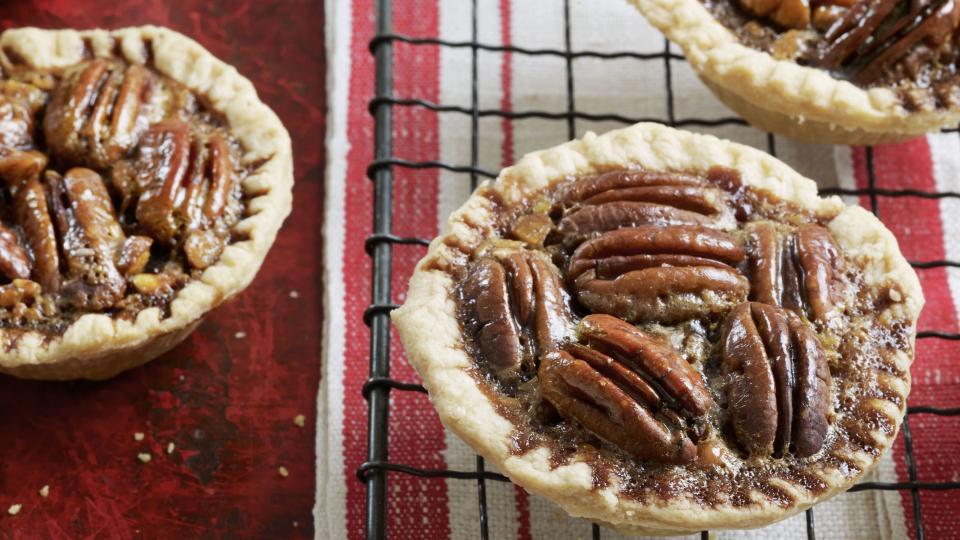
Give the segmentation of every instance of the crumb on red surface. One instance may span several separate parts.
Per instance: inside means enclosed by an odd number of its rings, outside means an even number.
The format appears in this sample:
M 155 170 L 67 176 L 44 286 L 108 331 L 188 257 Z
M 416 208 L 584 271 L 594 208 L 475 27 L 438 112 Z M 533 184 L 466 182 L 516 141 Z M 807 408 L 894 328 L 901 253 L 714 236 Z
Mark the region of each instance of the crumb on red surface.
M 187 538 L 204 537 L 309 538 L 313 535 L 311 514 L 314 496 L 314 424 L 308 420 L 302 429 L 290 422 L 299 413 L 314 410 L 320 368 L 321 320 L 321 234 L 323 190 L 324 90 L 323 3 L 299 0 L 185 1 L 170 3 L 121 0 L 82 3 L 65 0 L 12 0 L 0 3 L 0 25 L 86 28 L 154 24 L 171 27 L 192 37 L 253 81 L 262 99 L 276 111 L 292 135 L 295 161 L 294 209 L 252 286 L 234 300 L 212 313 L 187 341 L 156 361 L 106 382 L 43 383 L 0 377 L 0 437 L 5 443 L 0 459 L 0 509 L 20 504 L 19 513 L 0 515 L 0 538 Z M 285 479 L 277 473 L 281 462 L 291 473 Z M 148 464 L 137 459 L 138 453 L 152 456 Z M 130 434 L 145 432 L 142 442 Z

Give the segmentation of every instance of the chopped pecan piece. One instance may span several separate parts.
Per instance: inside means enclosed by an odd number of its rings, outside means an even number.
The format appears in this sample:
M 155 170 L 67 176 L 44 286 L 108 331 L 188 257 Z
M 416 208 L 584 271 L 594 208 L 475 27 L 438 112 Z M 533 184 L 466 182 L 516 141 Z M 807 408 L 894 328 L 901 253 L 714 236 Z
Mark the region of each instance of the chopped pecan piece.
M 131 276 L 130 282 L 138 292 L 147 296 L 154 296 L 168 294 L 173 291 L 172 287 L 174 280 L 169 274 L 157 274 L 139 273 Z
M 130 276 L 141 273 L 149 261 L 150 255 L 150 249 L 153 242 L 152 238 L 141 236 L 130 236 L 125 241 L 118 255 L 116 263 L 118 269 L 126 276 Z
M 810 8 L 807 0 L 740 0 L 740 5 L 747 11 L 755 16 L 768 18 L 779 26 L 785 28 L 802 29 L 808 27 L 810 22 Z
M 923 2 L 903 2 L 899 0 L 879 0 L 875 1 L 862 1 L 855 4 L 826 31 L 824 38 L 825 45 L 819 52 L 816 62 L 822 68 L 845 71 L 856 83 L 869 84 L 882 78 L 896 62 L 902 59 L 909 59 L 915 64 L 921 64 L 937 57 L 939 49 L 951 39 L 960 22 L 960 3 L 949 0 L 935 0 Z
M 816 334 L 793 313 L 770 305 L 758 303 L 742 303 L 730 313 L 723 327 L 723 373 L 730 377 L 727 389 L 730 413 L 735 434 L 741 446 L 752 456 L 785 455 L 788 451 L 800 457 L 808 457 L 818 452 L 823 445 L 828 427 L 831 378 L 824 351 Z
M 21 246 L 18 238 L 15 233 L 2 224 L 0 224 L 0 273 L 10 279 L 25 279 L 30 277 L 30 262 L 27 254 Z
M 560 196 L 558 206 L 564 212 L 557 227 L 565 246 L 571 248 L 600 233 L 620 228 L 647 225 L 698 225 L 719 227 L 732 222 L 728 194 L 705 180 L 694 176 L 677 173 L 658 173 L 647 171 L 615 171 L 573 183 Z
M 612 314 L 632 322 L 646 321 L 675 322 L 693 317 L 718 313 L 746 299 L 750 283 L 733 267 L 745 257 L 744 249 L 736 239 L 727 233 L 708 228 L 692 226 L 656 227 L 645 226 L 611 231 L 581 245 L 574 253 L 570 261 L 567 277 L 573 284 L 580 302 L 592 312 Z
M 35 304 L 41 295 L 41 288 L 39 284 L 27 279 L 15 279 L 10 283 L 0 286 L 0 308 L 9 309 L 14 308 L 21 304 Z
M 148 122 L 146 110 L 153 84 L 148 69 L 138 65 L 123 66 L 103 59 L 95 59 L 83 65 L 68 75 L 55 91 L 43 119 L 44 134 L 50 151 L 60 163 L 71 166 L 84 166 L 105 170 L 122 157 L 135 145 Z
M 117 164 L 113 170 L 113 184 L 122 197 L 121 209 L 136 203 L 135 216 L 140 227 L 159 242 L 173 245 L 178 239 L 178 233 L 184 232 L 183 247 L 188 260 L 193 267 L 203 269 L 215 262 L 222 252 L 230 232 L 223 219 L 231 200 L 230 195 L 235 187 L 234 160 L 229 146 L 223 135 L 217 132 L 207 135 L 192 133 L 189 125 L 179 120 L 170 120 L 153 125 L 143 134 L 135 158 Z
M 32 85 L 11 80 L 1 80 L 0 85 L 0 148 L 13 149 L 28 149 L 34 147 L 33 132 L 35 117 L 46 101 L 44 92 L 38 88 Z
M 542 245 L 544 240 L 548 235 L 555 225 L 547 214 L 538 212 L 534 212 L 520 217 L 516 220 L 511 228 L 511 236 L 516 239 L 524 242 L 533 246 L 537 246 Z
M 557 269 L 541 255 L 527 252 L 500 250 L 477 261 L 470 270 L 461 289 L 463 307 L 467 312 L 468 320 L 475 321 L 476 327 L 472 331 L 481 357 L 488 363 L 502 381 L 515 381 L 523 372 L 530 373 L 535 370 L 535 359 L 542 354 L 556 350 L 568 332 L 570 316 L 567 296 Z
M 33 150 L 26 151 L 9 148 L 0 148 L 0 176 L 14 193 L 22 183 L 33 178 L 38 178 L 47 165 L 47 157 L 40 152 Z
M 579 330 L 581 344 L 571 344 L 562 351 L 546 355 L 542 360 L 539 373 L 542 396 L 564 417 L 576 420 L 593 433 L 642 460 L 669 463 L 690 463 L 697 457 L 696 447 L 687 433 L 687 420 L 703 416 L 713 403 L 700 375 L 670 347 L 623 321 L 606 315 L 590 315 L 581 322 Z
M 112 306 L 123 297 L 126 285 L 114 263 L 125 239 L 124 233 L 116 219 L 109 195 L 100 176 L 90 169 L 74 168 L 63 176 L 48 170 L 46 179 L 50 192 L 50 204 L 56 219 L 69 281 L 63 288 L 64 300 L 71 305 L 91 310 L 103 310 Z
M 792 310 L 824 324 L 841 300 L 840 283 L 840 255 L 830 233 L 824 227 L 813 224 L 804 224 L 792 232 L 782 230 L 768 221 L 751 225 L 749 254 L 752 286 L 751 297 L 756 301 Z

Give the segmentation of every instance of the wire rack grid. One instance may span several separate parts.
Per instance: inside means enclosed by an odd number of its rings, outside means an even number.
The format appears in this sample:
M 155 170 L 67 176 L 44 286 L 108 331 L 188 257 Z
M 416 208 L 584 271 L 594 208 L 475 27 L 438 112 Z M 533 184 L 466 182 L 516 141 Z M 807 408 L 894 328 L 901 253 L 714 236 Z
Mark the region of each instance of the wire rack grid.
M 575 138 L 577 120 L 610 121 L 628 124 L 645 121 L 661 122 L 674 127 L 709 127 L 748 124 L 740 117 L 707 118 L 676 118 L 672 82 L 672 63 L 685 61 L 683 56 L 673 53 L 666 38 L 661 52 L 651 53 L 571 50 L 570 0 L 564 0 L 564 49 L 532 48 L 478 42 L 478 0 L 471 0 L 471 41 L 455 41 L 393 33 L 391 0 L 377 0 L 376 34 L 369 44 L 369 51 L 375 58 L 376 79 L 375 96 L 368 105 L 375 122 L 375 155 L 367 170 L 367 176 L 374 184 L 374 213 L 372 234 L 366 238 L 364 249 L 372 259 L 372 302 L 363 314 L 364 323 L 371 329 L 369 377 L 361 389 L 368 404 L 368 459 L 356 471 L 358 479 L 366 485 L 366 537 L 371 540 L 386 538 L 387 527 L 388 472 L 422 478 L 442 478 L 475 482 L 478 496 L 477 534 L 482 540 L 489 538 L 489 515 L 486 496 L 487 481 L 510 482 L 505 476 L 486 470 L 483 457 L 477 455 L 474 470 L 425 469 L 388 461 L 388 437 L 389 395 L 391 391 L 427 393 L 422 385 L 396 380 L 390 376 L 389 312 L 397 307 L 391 297 L 391 254 L 394 246 L 429 245 L 429 238 L 403 237 L 392 234 L 393 168 L 440 169 L 469 175 L 471 190 L 475 189 L 481 178 L 495 178 L 497 173 L 479 168 L 479 124 L 482 117 L 566 120 L 568 139 Z M 624 58 L 663 63 L 666 88 L 666 118 L 636 118 L 613 113 L 597 114 L 576 110 L 573 61 L 578 58 L 616 59 Z M 562 58 L 566 67 L 566 111 L 481 109 L 478 104 L 478 51 Z M 393 97 L 394 66 L 392 45 L 397 42 L 418 46 L 462 48 L 471 50 L 471 107 L 449 105 L 416 98 Z M 470 164 L 404 160 L 393 154 L 393 107 L 420 107 L 433 111 L 469 115 L 471 129 Z M 908 406 L 902 426 L 908 482 L 862 482 L 852 487 L 849 492 L 873 490 L 909 491 L 916 537 L 921 540 L 925 537 L 920 490 L 960 490 L 960 482 L 918 482 L 909 417 L 916 415 L 960 416 L 960 408 L 925 406 Z M 820 190 L 822 194 L 867 197 L 870 209 L 879 217 L 878 197 L 914 197 L 927 199 L 960 198 L 960 193 L 877 188 L 872 146 L 865 149 L 868 187 L 857 189 L 832 188 Z M 914 268 L 960 267 L 960 260 L 910 261 Z M 936 330 L 918 332 L 917 339 L 960 340 L 960 334 Z M 806 510 L 806 535 L 811 540 L 816 538 L 815 509 Z M 776 156 L 775 137 L 767 133 L 767 151 Z M 591 529 L 593 540 L 602 538 L 602 529 L 594 523 Z M 702 531 L 701 538 L 709 538 L 709 531 Z M 959 132 L 955 127 L 944 132 Z

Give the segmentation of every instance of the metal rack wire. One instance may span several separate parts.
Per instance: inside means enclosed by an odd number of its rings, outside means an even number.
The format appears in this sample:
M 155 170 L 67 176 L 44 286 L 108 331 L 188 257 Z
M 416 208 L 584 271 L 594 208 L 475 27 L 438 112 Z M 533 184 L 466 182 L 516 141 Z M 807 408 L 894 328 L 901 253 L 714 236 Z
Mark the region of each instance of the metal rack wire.
M 362 317 L 371 330 L 369 378 L 363 386 L 363 396 L 368 402 L 368 459 L 356 470 L 357 478 L 367 486 L 366 509 L 366 538 L 385 539 L 387 527 L 388 472 L 423 478 L 443 478 L 476 482 L 479 503 L 477 532 L 480 538 L 487 539 L 489 518 L 486 497 L 486 481 L 509 482 L 503 475 L 487 471 L 482 457 L 477 456 L 474 471 L 432 470 L 389 462 L 387 439 L 390 391 L 427 392 L 422 385 L 396 380 L 390 377 L 389 312 L 397 307 L 391 296 L 391 254 L 394 246 L 427 245 L 430 239 L 395 236 L 392 231 L 393 168 L 398 167 L 420 169 L 439 169 L 468 174 L 473 189 L 481 178 L 495 178 L 497 173 L 479 168 L 478 135 L 480 117 L 498 117 L 512 119 L 532 118 L 566 120 L 568 138 L 575 138 L 577 120 L 612 121 L 628 124 L 644 121 L 660 122 L 675 127 L 709 127 L 747 124 L 737 117 L 710 119 L 676 117 L 672 84 L 672 63 L 685 61 L 683 57 L 672 52 L 666 38 L 662 51 L 654 53 L 579 51 L 572 50 L 569 0 L 564 0 L 564 49 L 538 49 L 478 42 L 477 0 L 472 0 L 471 41 L 453 41 L 392 33 L 392 0 L 377 0 L 376 34 L 369 44 L 370 53 L 375 56 L 376 92 L 368 107 L 375 120 L 375 156 L 366 173 L 374 184 L 374 213 L 372 234 L 365 240 L 365 249 L 372 259 L 372 301 Z M 621 58 L 663 62 L 667 93 L 666 118 L 633 118 L 617 114 L 595 114 L 576 110 L 573 61 L 578 58 L 616 59 Z M 561 112 L 536 110 L 516 111 L 478 108 L 478 55 L 480 51 L 563 58 L 566 65 L 566 110 Z M 415 98 L 395 98 L 392 93 L 394 72 L 392 45 L 396 42 L 417 46 L 464 48 L 471 50 L 471 106 L 467 107 L 448 105 Z M 469 115 L 471 122 L 471 157 L 469 165 L 435 161 L 409 161 L 392 155 L 393 107 L 419 107 L 434 111 Z M 911 415 L 960 416 L 960 408 L 909 406 L 902 427 L 908 476 L 908 482 L 862 482 L 851 488 L 851 492 L 874 490 L 910 490 L 916 538 L 924 539 L 920 490 L 959 490 L 960 482 L 918 482 L 910 423 Z M 821 193 L 869 198 L 871 210 L 878 215 L 878 199 L 912 197 L 929 199 L 960 198 L 959 192 L 928 192 L 911 189 L 877 189 L 873 160 L 873 148 L 866 148 L 867 187 L 860 189 L 824 188 Z M 960 260 L 911 261 L 914 268 L 960 267 Z M 960 340 L 960 334 L 942 331 L 918 332 L 917 339 Z M 815 510 L 809 508 L 806 512 L 806 534 L 810 540 L 816 539 Z M 776 156 L 775 138 L 767 134 L 768 152 Z M 595 523 L 592 527 L 592 538 L 601 539 L 602 531 Z M 706 539 L 709 533 L 703 530 L 701 537 Z

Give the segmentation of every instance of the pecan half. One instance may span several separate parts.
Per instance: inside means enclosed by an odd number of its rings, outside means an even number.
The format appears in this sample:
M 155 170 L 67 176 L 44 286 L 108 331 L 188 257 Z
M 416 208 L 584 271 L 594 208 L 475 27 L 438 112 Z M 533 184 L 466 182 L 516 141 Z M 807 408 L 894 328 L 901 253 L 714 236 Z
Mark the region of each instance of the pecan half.
M 461 287 L 462 306 L 467 312 L 466 320 L 475 321 L 476 327 L 471 330 L 481 357 L 502 381 L 514 381 L 524 373 L 532 373 L 535 369 L 536 358 L 557 349 L 567 334 L 571 317 L 568 299 L 558 270 L 540 254 L 511 250 L 497 250 L 493 254 L 483 257 L 472 266 Z
M 63 297 L 67 304 L 91 310 L 103 310 L 112 306 L 124 296 L 126 283 L 114 264 L 125 239 L 124 233 L 116 219 L 111 201 L 104 182 L 97 173 L 88 169 L 76 168 L 70 170 L 63 176 L 51 171 L 46 172 L 46 179 L 50 192 L 50 203 L 56 222 L 69 281 L 63 287 Z
M 557 229 L 562 236 L 564 245 L 568 247 L 574 247 L 586 240 L 604 232 L 623 228 L 647 225 L 667 226 L 680 225 L 710 225 L 713 221 L 710 217 L 691 211 L 679 209 L 655 203 L 628 201 L 616 201 L 593 206 L 584 206 L 570 212 L 560 220 Z
M 585 240 L 603 232 L 620 228 L 647 225 L 694 225 L 717 226 L 730 221 L 729 197 L 726 192 L 698 177 L 679 173 L 661 173 L 646 171 L 614 171 L 570 184 L 560 196 L 558 206 L 565 211 L 557 226 L 565 246 L 574 247 Z
M 593 433 L 640 459 L 668 463 L 690 463 L 696 458 L 696 448 L 688 433 L 687 421 L 703 416 L 714 403 L 700 375 L 669 346 L 623 321 L 607 315 L 590 315 L 582 320 L 579 327 L 580 344 L 571 344 L 562 351 L 546 355 L 541 362 L 539 373 L 542 396 L 555 407 L 561 416 L 576 420 Z
M 38 88 L 32 85 L 11 80 L 1 80 L 0 85 L 0 148 L 28 150 L 34 146 L 33 133 L 36 115 L 43 106 L 46 100 L 45 93 Z
M 59 264 L 60 259 L 53 221 L 50 215 L 47 194 L 38 177 L 33 177 L 21 185 L 14 193 L 14 202 L 16 218 L 33 255 L 32 278 L 41 285 L 45 292 L 54 293 L 59 291 L 61 283 Z
M 23 232 L 23 238 L 33 255 L 33 263 L 26 262 L 28 274 L 12 275 L 2 270 L 8 277 L 31 277 L 42 285 L 47 292 L 56 292 L 59 288 L 59 258 L 57 252 L 57 243 L 43 187 L 39 179 L 47 164 L 47 157 L 38 151 L 30 150 L 25 151 L 12 148 L 0 148 L 0 176 L 7 185 L 13 197 L 14 215 Z M 20 239 L 13 238 L 17 244 L 16 249 L 20 249 Z M 11 247 L 6 247 L 4 257 L 9 255 Z
M 574 287 L 580 302 L 592 312 L 612 314 L 632 322 L 647 321 L 672 322 L 721 312 L 746 299 L 750 283 L 733 267 L 745 257 L 745 250 L 735 238 L 724 232 L 698 226 L 680 226 L 668 227 L 644 226 L 610 231 L 581 245 L 574 253 L 570 261 L 567 277 Z
M 183 232 L 182 247 L 190 265 L 201 270 L 218 260 L 231 232 L 224 218 L 231 204 L 231 194 L 236 186 L 234 158 L 227 140 L 218 132 L 207 134 L 193 133 L 187 123 L 177 120 L 155 123 L 143 135 L 134 158 L 120 162 L 113 169 L 112 179 L 114 186 L 121 195 L 123 210 L 136 204 L 135 216 L 140 227 L 157 241 L 167 244 L 175 244 L 179 239 L 178 234 Z
M 793 231 L 784 230 L 769 222 L 759 222 L 751 225 L 749 236 L 749 256 L 752 288 L 750 297 L 756 301 L 789 309 L 821 323 L 826 323 L 832 312 L 842 301 L 840 259 L 839 251 L 829 231 L 820 225 L 805 224 Z
M 763 303 L 742 303 L 730 313 L 723 327 L 723 373 L 730 377 L 727 388 L 730 413 L 735 434 L 740 445 L 752 456 L 785 455 L 788 451 L 800 457 L 808 457 L 819 451 L 825 439 L 828 427 L 831 378 L 824 351 L 816 334 L 793 313 Z
M 828 29 L 824 36 L 825 45 L 819 52 L 816 62 L 820 67 L 833 70 L 841 70 L 849 75 L 856 83 L 869 84 L 882 78 L 898 60 L 905 59 L 917 66 L 937 57 L 939 49 L 949 41 L 960 23 L 960 4 L 951 0 L 935 0 L 923 2 L 903 2 L 899 0 L 859 1 Z
M 152 77 L 147 69 L 135 64 L 126 67 L 104 59 L 94 59 L 68 74 L 54 92 L 43 118 L 43 130 L 50 151 L 61 164 L 72 166 L 85 166 L 103 170 L 122 157 L 135 145 L 148 123 L 147 111 L 153 84 Z

